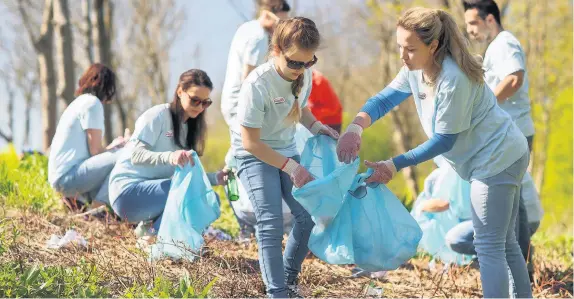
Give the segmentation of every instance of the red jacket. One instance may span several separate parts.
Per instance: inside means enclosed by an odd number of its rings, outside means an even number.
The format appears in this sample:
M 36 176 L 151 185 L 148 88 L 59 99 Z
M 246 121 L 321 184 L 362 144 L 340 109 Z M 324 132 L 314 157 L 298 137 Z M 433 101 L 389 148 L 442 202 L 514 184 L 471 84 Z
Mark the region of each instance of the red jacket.
M 312 88 L 307 105 L 315 117 L 324 124 L 329 125 L 342 125 L 342 106 L 329 81 L 319 72 L 313 69 L 312 74 Z

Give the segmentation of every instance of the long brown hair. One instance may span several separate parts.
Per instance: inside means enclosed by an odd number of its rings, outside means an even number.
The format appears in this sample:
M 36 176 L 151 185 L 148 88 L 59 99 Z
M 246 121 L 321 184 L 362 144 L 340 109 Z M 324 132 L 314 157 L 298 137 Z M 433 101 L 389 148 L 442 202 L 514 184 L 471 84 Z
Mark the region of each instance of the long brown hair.
M 315 51 L 319 48 L 320 42 L 320 34 L 314 22 L 308 18 L 300 17 L 296 17 L 284 20 L 281 20 L 274 31 L 270 46 L 270 52 L 274 49 L 278 49 L 284 53 L 291 51 L 294 47 L 305 50 Z M 301 112 L 299 105 L 298 97 L 304 82 L 304 74 L 302 74 L 295 80 L 294 80 L 291 87 L 292 93 L 295 97 L 295 101 L 291 110 L 288 115 L 288 120 L 299 121 Z
M 443 10 L 416 7 L 408 10 L 399 18 L 397 25 L 407 30 L 415 32 L 423 43 L 430 45 L 434 40 L 438 40 L 438 46 L 434 54 L 434 63 L 438 68 L 439 72 L 433 74 L 429 74 L 429 83 L 434 86 L 442 68 L 442 63 L 447 55 L 452 57 L 452 58 L 471 81 L 479 84 L 484 83 L 484 72 L 480 60 L 475 56 L 471 54 L 468 47 L 469 42 L 458 28 L 452 16 Z
M 79 80 L 78 84 L 78 88 L 75 92 L 75 97 L 85 94 L 91 94 L 97 97 L 100 101 L 111 100 L 116 92 L 116 77 L 113 71 L 105 65 L 99 63 L 95 63 L 86 70 Z
M 205 147 L 205 141 L 207 128 L 206 119 L 206 112 L 204 111 L 195 118 L 190 118 L 186 121 L 187 129 L 186 144 L 181 144 L 180 138 L 182 122 L 184 115 L 184 111 L 181 104 L 181 100 L 178 94 L 178 90 L 186 91 L 193 86 L 198 86 L 205 87 L 211 90 L 213 89 L 213 85 L 209 77 L 205 71 L 197 69 L 191 69 L 181 74 L 179 80 L 172 102 L 170 104 L 170 109 L 173 126 L 173 135 L 176 145 L 187 150 L 192 149 L 200 156 L 202 155 Z

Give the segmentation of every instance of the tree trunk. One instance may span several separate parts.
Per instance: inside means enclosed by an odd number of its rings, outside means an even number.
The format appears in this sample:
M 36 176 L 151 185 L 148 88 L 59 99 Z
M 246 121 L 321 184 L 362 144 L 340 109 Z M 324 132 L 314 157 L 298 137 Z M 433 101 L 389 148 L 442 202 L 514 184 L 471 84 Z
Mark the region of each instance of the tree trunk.
M 74 99 L 75 76 L 74 71 L 75 67 L 74 63 L 73 46 L 73 37 L 71 27 L 69 8 L 67 0 L 54 0 L 53 10 L 54 18 L 54 28 L 55 34 L 54 39 L 55 43 L 58 79 L 57 86 L 57 94 L 61 101 L 65 106 L 69 105 Z
M 51 144 L 52 139 L 55 133 L 57 121 L 57 97 L 55 79 L 55 72 L 53 58 L 53 28 L 52 24 L 53 14 L 53 0 L 46 0 L 45 3 L 40 37 L 35 44 L 36 51 L 38 52 L 38 62 L 41 93 L 42 112 L 43 132 L 43 150 L 47 152 Z
M 92 22 L 91 18 L 92 10 L 91 0 L 85 0 L 82 7 L 83 21 L 83 33 L 85 44 L 83 51 L 83 57 L 81 61 L 82 68 L 85 70 L 89 68 L 94 62 L 93 51 L 92 26 Z
M 95 0 L 92 12 L 92 38 L 94 45 L 94 61 L 101 63 L 111 68 L 111 62 L 110 35 L 108 31 L 109 26 L 106 26 L 106 19 L 111 20 L 111 17 L 105 15 L 111 13 L 109 0 Z M 113 139 L 113 127 L 111 119 L 112 117 L 112 110 L 110 105 L 104 105 L 105 129 L 105 142 L 110 143 Z

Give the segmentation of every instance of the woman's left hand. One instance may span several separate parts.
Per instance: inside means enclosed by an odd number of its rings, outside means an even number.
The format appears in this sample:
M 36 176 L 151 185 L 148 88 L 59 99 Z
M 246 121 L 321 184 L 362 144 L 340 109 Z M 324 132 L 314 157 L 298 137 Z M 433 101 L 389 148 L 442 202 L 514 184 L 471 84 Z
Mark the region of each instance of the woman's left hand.
M 386 184 L 391 181 L 394 176 L 397 172 L 396 168 L 392 160 L 388 160 L 376 162 L 365 161 L 365 166 L 374 170 L 373 174 L 364 182 L 369 183 L 373 182 Z
M 228 175 L 230 171 L 228 168 L 224 168 L 216 173 L 216 177 L 217 185 L 224 185 L 227 183 L 228 179 Z
M 338 141 L 339 135 L 335 130 L 328 126 L 323 124 L 319 121 L 315 121 L 311 127 L 310 132 L 314 135 L 320 135 L 318 134 L 326 135 Z

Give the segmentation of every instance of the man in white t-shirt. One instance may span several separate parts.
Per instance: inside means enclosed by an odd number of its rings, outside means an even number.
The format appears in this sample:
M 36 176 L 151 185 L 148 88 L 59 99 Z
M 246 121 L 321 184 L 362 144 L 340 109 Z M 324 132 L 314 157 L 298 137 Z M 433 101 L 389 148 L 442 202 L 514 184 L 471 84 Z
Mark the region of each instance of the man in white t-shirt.
M 498 101 L 498 105 L 506 111 L 527 139 L 530 152 L 532 148 L 534 131 L 534 125 L 531 113 L 531 106 L 528 93 L 529 85 L 525 54 L 518 39 L 511 33 L 507 31 L 502 27 L 498 5 L 492 0 L 462 0 L 465 12 L 464 16 L 468 35 L 473 40 L 480 43 L 487 43 L 488 47 L 484 56 L 483 67 L 485 71 L 485 81 L 493 91 Z M 517 238 L 523 254 L 527 262 L 529 272 L 532 281 L 533 266 L 531 262 L 532 250 L 530 243 L 531 234 L 528 225 L 526 208 L 524 204 L 524 194 L 521 194 L 517 227 Z
M 466 29 L 471 39 L 475 41 L 488 43 L 488 47 L 484 56 L 483 66 L 485 70 L 485 76 L 486 82 L 493 91 L 498 101 L 499 106 L 509 114 L 528 140 L 529 149 L 532 150 L 532 144 L 534 132 L 534 125 L 531 115 L 531 106 L 528 93 L 529 85 L 525 54 L 518 39 L 511 33 L 505 30 L 501 25 L 500 14 L 497 4 L 492 0 L 464 0 Z
M 227 67 L 225 79 L 221 99 L 221 111 L 228 126 L 230 126 L 236 116 L 237 111 L 238 97 L 242 82 L 252 70 L 265 62 L 267 55 L 270 39 L 277 22 L 281 19 L 287 18 L 290 8 L 285 0 L 258 0 L 258 18 L 247 22 L 241 25 L 237 30 L 233 38 L 228 56 Z

